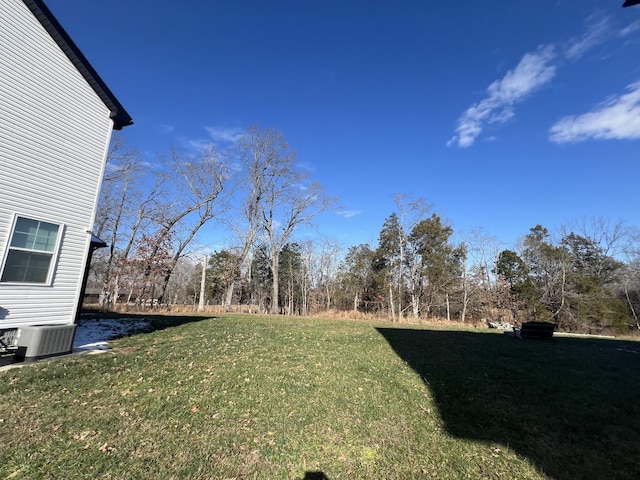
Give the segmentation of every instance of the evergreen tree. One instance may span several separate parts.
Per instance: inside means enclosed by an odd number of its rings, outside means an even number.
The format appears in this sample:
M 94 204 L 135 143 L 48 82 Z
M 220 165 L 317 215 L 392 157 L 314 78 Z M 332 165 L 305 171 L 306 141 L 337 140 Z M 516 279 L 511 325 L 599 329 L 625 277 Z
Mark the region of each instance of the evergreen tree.
M 507 305 L 502 305 L 502 307 L 507 307 L 512 311 L 514 318 L 518 318 L 518 312 L 522 310 L 529 311 L 534 311 L 534 306 L 539 303 L 539 293 L 537 288 L 530 276 L 528 268 L 524 261 L 518 256 L 516 252 L 509 250 L 504 250 L 499 255 L 497 260 L 495 273 L 507 282 L 511 295 Z
M 279 256 L 280 263 L 279 268 L 280 273 L 279 277 L 280 285 L 279 291 L 281 296 L 280 304 L 285 308 L 287 314 L 291 315 L 295 312 L 299 312 L 302 300 L 301 296 L 302 294 L 301 289 L 302 279 L 305 275 L 300 246 L 296 243 L 285 244 Z
M 417 288 L 425 288 L 427 313 L 431 315 L 434 308 L 442 299 L 447 308 L 446 313 L 449 318 L 449 296 L 460 279 L 462 274 L 462 268 L 465 255 L 464 245 L 455 246 L 450 240 L 453 233 L 453 228 L 444 224 L 439 216 L 434 213 L 431 217 L 418 223 L 413 229 L 408 238 L 411 254 L 410 259 L 414 256 L 418 259 L 420 267 L 420 279 L 415 284 Z
M 215 304 L 223 304 L 230 285 L 236 281 L 239 270 L 239 266 L 240 260 L 239 256 L 228 250 L 223 250 L 219 252 L 215 252 L 210 256 L 206 275 L 207 279 L 207 293 L 209 298 L 213 300 Z
M 387 300 L 391 317 L 395 319 L 397 315 L 400 315 L 402 310 L 402 299 L 404 283 L 403 262 L 402 254 L 404 250 L 404 234 L 397 215 L 393 212 L 385 221 L 379 236 L 379 243 L 375 257 L 375 269 L 379 280 L 385 284 L 388 293 Z
M 623 267 L 622 263 L 605 254 L 603 248 L 593 239 L 572 232 L 562 238 L 561 243 L 568 253 L 569 261 L 567 288 L 567 307 L 559 319 L 564 329 L 571 330 L 583 330 L 597 332 L 612 327 L 621 331 L 625 328 L 629 317 L 625 301 L 616 297 L 612 287 Z
M 265 312 L 269 311 L 271 304 L 271 298 L 269 294 L 272 290 L 272 285 L 273 279 L 270 262 L 270 256 L 267 244 L 261 244 L 255 249 L 251 264 L 251 270 L 249 290 L 250 290 L 251 304 L 257 303 L 260 311 Z
M 537 224 L 523 240 L 522 258 L 527 266 L 529 274 L 537 289 L 537 299 L 531 298 L 528 306 L 535 320 L 542 321 L 552 321 L 557 318 L 565 306 L 566 294 L 566 274 L 568 257 L 566 250 L 562 246 L 558 247 L 551 244 L 549 230 Z

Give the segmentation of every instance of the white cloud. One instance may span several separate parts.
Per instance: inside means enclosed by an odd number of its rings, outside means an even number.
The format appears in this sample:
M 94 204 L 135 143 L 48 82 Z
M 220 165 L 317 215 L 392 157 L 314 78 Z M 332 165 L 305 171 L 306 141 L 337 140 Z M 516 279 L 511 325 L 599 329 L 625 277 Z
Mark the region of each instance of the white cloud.
M 456 134 L 449 141 L 447 145 L 456 144 L 461 147 L 471 147 L 486 125 L 496 123 L 503 123 L 514 117 L 514 105 L 524 100 L 531 94 L 551 81 L 555 77 L 556 67 L 552 63 L 556 56 L 554 47 L 550 45 L 541 46 L 534 52 L 526 53 L 515 68 L 511 70 L 501 79 L 494 81 L 487 89 L 487 97 L 468 108 L 459 119 Z
M 447 145 L 457 145 L 464 148 L 472 146 L 487 125 L 505 123 L 515 115 L 515 105 L 523 101 L 533 93 L 552 81 L 556 74 L 557 67 L 568 60 L 573 61 L 579 60 L 592 48 L 608 40 L 611 36 L 612 29 L 610 19 L 593 16 L 586 20 L 589 24 L 585 33 L 566 42 L 540 46 L 536 51 L 525 54 L 515 68 L 511 70 L 501 79 L 495 81 L 487 89 L 487 94 L 485 98 L 469 107 L 461 116 L 456 127 L 456 134 L 448 141 Z M 640 22 L 635 22 L 621 31 L 619 35 L 627 35 L 640 27 Z
M 215 144 L 211 141 L 207 139 L 191 139 L 183 137 L 180 137 L 179 140 L 183 146 L 186 149 L 198 152 L 202 152 L 210 148 L 215 147 Z
M 619 31 L 619 35 L 625 37 L 623 36 L 627 36 L 631 34 L 635 31 L 640 30 L 640 20 L 639 20 L 632 23 L 626 27 Z
M 550 140 L 556 143 L 578 142 L 590 139 L 640 139 L 640 81 L 628 86 L 628 93 L 610 99 L 601 104 L 593 111 L 580 115 L 563 117 L 550 130 Z
M 175 130 L 175 127 L 170 125 L 164 124 L 163 124 L 158 127 L 158 131 L 162 134 L 166 134 L 170 133 Z
M 230 128 L 208 127 L 204 127 L 213 141 L 218 142 L 234 143 L 238 141 L 241 137 L 245 135 L 245 131 L 240 128 Z
M 590 24 L 586 33 L 579 37 L 571 39 L 568 44 L 564 53 L 569 60 L 577 60 L 586 54 L 586 52 L 595 46 L 602 43 L 607 39 L 610 29 L 610 22 L 608 18 L 604 18 L 596 22 Z
M 345 218 L 351 218 L 359 215 L 363 212 L 359 210 L 345 210 L 337 212 L 337 214 Z

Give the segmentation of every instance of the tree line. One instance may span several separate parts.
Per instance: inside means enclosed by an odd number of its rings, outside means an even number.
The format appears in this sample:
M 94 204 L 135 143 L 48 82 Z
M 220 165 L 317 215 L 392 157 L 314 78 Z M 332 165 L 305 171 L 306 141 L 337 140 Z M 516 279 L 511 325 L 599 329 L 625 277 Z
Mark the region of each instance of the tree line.
M 563 225 L 557 235 L 551 235 L 547 228 L 537 224 L 524 235 L 515 249 L 501 249 L 499 241 L 475 231 L 455 242 L 453 228 L 435 213 L 411 223 L 402 223 L 399 213 L 392 213 L 385 222 L 380 233 L 377 249 L 362 245 L 349 248 L 338 272 L 339 290 L 344 297 L 341 307 L 383 314 L 390 317 L 433 318 L 463 321 L 500 321 L 516 325 L 529 321 L 554 322 L 562 331 L 595 333 L 620 332 L 640 329 L 637 313 L 640 306 L 640 265 L 636 230 L 620 224 L 598 219 L 585 220 L 573 225 Z
M 188 258 L 194 248 L 193 241 L 204 225 L 214 222 L 233 234 L 234 276 L 244 272 L 258 242 L 262 245 L 269 260 L 269 270 L 272 277 L 270 312 L 279 312 L 279 272 L 281 252 L 298 227 L 311 221 L 315 216 L 332 207 L 336 200 L 327 195 L 320 184 L 311 180 L 310 174 L 295 162 L 295 153 L 290 149 L 280 131 L 253 126 L 232 148 L 222 151 L 210 144 L 197 155 L 181 153 L 174 149 L 156 165 L 143 164 L 136 149 L 128 147 L 119 136 L 114 139 L 108 157 L 95 225 L 95 234 L 107 242 L 110 248 L 96 254 L 93 262 L 92 283 L 100 288 L 99 302 L 102 307 L 114 307 L 120 302 L 148 305 L 179 303 L 187 296 L 194 262 Z M 227 298 L 230 305 L 235 285 L 234 281 L 228 285 Z
M 533 226 L 513 248 L 505 250 L 497 239 L 478 231 L 456 235 L 452 226 L 423 199 L 401 194 L 395 197 L 395 210 L 383 221 L 376 245 L 362 244 L 346 248 L 329 239 L 303 240 L 295 238 L 300 226 L 311 223 L 317 215 L 338 205 L 297 161 L 280 131 L 253 127 L 231 148 L 221 152 L 211 145 L 197 155 L 186 155 L 172 149 L 155 167 L 142 163 L 137 152 L 116 136 L 110 151 L 97 215 L 95 233 L 110 245 L 93 255 L 91 284 L 100 290 L 100 307 L 113 308 L 120 304 L 154 305 L 215 304 L 231 309 L 241 304 L 254 311 L 293 315 L 340 311 L 399 319 L 444 319 L 463 322 L 500 321 L 516 324 L 531 320 L 555 322 L 563 331 L 598 332 L 623 331 L 640 328 L 640 261 L 637 230 L 599 218 L 561 226 L 554 235 L 541 225 Z M 193 242 L 204 225 L 214 223 L 229 233 L 229 246 L 208 254 L 204 263 L 202 248 Z

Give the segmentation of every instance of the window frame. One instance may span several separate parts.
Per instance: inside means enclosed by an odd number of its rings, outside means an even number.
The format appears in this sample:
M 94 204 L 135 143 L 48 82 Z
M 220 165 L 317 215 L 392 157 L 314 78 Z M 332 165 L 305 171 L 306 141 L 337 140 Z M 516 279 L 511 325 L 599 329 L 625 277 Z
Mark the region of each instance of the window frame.
M 15 214 L 13 220 L 6 243 L 6 248 L 4 253 L 0 270 L 0 285 L 18 285 L 41 286 L 52 286 L 54 273 L 58 262 L 65 225 L 61 223 L 27 215 Z M 11 280 L 2 281 L 5 272 L 7 261 L 11 251 L 20 251 L 29 253 L 50 255 L 50 259 L 46 279 L 42 282 Z M 54 247 L 52 251 L 40 250 L 33 248 L 12 247 L 12 245 L 19 219 L 29 220 L 34 222 L 50 224 L 58 227 L 56 239 Z

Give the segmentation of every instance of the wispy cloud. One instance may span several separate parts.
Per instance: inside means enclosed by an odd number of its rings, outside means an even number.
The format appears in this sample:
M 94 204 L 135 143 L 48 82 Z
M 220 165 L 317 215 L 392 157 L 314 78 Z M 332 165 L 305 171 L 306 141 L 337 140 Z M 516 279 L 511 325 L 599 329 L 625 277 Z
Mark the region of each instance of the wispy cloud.
M 179 139 L 182 145 L 187 149 L 200 152 L 213 147 L 220 147 L 220 144 L 233 144 L 240 140 L 246 133 L 242 128 L 232 128 L 210 127 L 205 126 L 204 129 L 207 134 L 206 138 L 192 138 L 180 137 Z
M 584 34 L 572 38 L 564 43 L 560 42 L 541 46 L 536 51 L 526 53 L 515 68 L 511 70 L 501 79 L 495 81 L 487 88 L 485 98 L 469 107 L 459 118 L 454 136 L 447 142 L 447 146 L 456 145 L 463 148 L 472 146 L 486 127 L 492 124 L 503 124 L 515 116 L 515 105 L 525 100 L 554 79 L 558 68 L 568 61 L 577 61 L 596 46 L 605 42 L 611 38 L 613 30 L 610 18 L 593 16 L 586 21 L 588 25 Z M 640 22 L 635 22 L 618 33 L 622 35 L 627 35 L 640 28 Z
M 162 134 L 166 134 L 170 133 L 175 130 L 175 127 L 170 125 L 164 124 L 163 124 L 158 127 L 158 131 Z
M 640 20 L 639 20 L 632 23 L 619 31 L 619 35 L 623 37 L 630 35 L 634 32 L 638 30 L 640 30 Z
M 501 79 L 494 81 L 487 89 L 487 95 L 484 99 L 468 108 L 459 119 L 456 134 L 449 140 L 448 145 L 457 145 L 461 147 L 471 147 L 487 124 L 504 123 L 514 116 L 514 105 L 524 100 L 534 92 L 551 81 L 555 77 L 556 67 L 552 62 L 556 57 L 555 48 L 551 45 L 539 46 L 537 51 L 526 53 L 522 58 L 517 66 L 511 70 Z
M 577 142 L 589 139 L 640 139 L 640 81 L 627 86 L 628 93 L 610 99 L 602 103 L 593 111 L 580 115 L 564 117 L 550 129 L 550 140 L 556 143 Z
M 214 142 L 235 143 L 246 133 L 243 129 L 239 128 L 231 128 L 209 127 L 204 127 L 210 137 Z
M 184 137 L 179 137 L 178 141 L 179 140 L 182 146 L 188 150 L 198 152 L 202 152 L 216 145 L 211 140 L 207 139 L 192 139 Z
M 342 210 L 335 213 L 345 218 L 351 218 L 359 215 L 363 212 L 359 210 Z
M 564 52 L 566 57 L 570 60 L 574 61 L 577 60 L 586 54 L 592 48 L 606 41 L 609 36 L 611 29 L 609 18 L 600 18 L 598 21 L 591 21 L 586 32 L 581 36 L 573 38 L 568 42 Z

